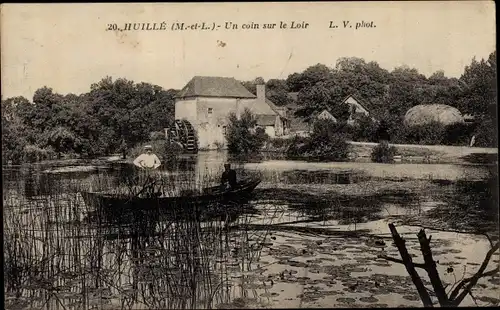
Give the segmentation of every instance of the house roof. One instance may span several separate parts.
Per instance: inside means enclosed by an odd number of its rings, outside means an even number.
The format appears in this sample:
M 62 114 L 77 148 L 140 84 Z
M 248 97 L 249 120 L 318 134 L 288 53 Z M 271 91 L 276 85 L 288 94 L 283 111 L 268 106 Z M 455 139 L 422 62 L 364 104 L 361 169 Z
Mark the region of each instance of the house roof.
M 257 125 L 264 126 L 270 126 L 275 125 L 276 117 L 276 115 L 256 115 L 256 117 Z
M 240 107 L 242 111 L 246 108 L 248 108 L 253 114 L 258 115 L 271 115 L 276 116 L 278 113 L 273 110 L 270 105 L 267 104 L 257 99 L 253 100 L 245 101 L 240 102 Z
M 286 108 L 284 107 L 279 107 L 275 105 L 272 101 L 267 98 L 266 99 L 266 103 L 270 106 L 272 110 L 283 118 L 287 118 L 286 112 Z
M 367 111 L 370 112 L 370 111 L 362 101 L 357 98 L 353 95 L 348 95 L 342 102 L 343 105 L 349 98 L 352 98 Z
M 317 117 L 317 118 L 322 119 L 328 119 L 336 121 L 338 120 L 326 109 L 322 111 Z
M 195 75 L 175 97 L 178 98 L 202 96 L 207 97 L 218 97 L 241 98 L 256 98 L 256 96 L 249 91 L 239 82 L 235 79 L 230 77 L 197 76 L 196 76 Z
M 242 111 L 247 107 L 253 114 L 258 115 L 262 115 L 275 117 L 277 114 L 281 117 L 286 119 L 286 111 L 278 107 L 268 99 L 266 98 L 265 103 L 258 99 L 246 101 L 243 101 L 239 104 Z

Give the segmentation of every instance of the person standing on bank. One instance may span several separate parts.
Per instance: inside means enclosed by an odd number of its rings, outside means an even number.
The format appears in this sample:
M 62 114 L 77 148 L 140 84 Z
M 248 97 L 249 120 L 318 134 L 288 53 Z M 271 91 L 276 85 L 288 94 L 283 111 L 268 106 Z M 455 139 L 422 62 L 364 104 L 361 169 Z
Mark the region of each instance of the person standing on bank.
M 237 184 L 237 180 L 236 171 L 232 169 L 231 170 L 231 165 L 227 162 L 224 166 L 225 170 L 222 174 L 221 181 L 221 185 L 222 189 L 233 189 L 235 188 Z
M 157 155 L 152 152 L 152 148 L 151 145 L 147 145 L 144 147 L 146 152 L 140 155 L 134 160 L 133 164 L 138 167 L 144 169 L 149 169 L 153 170 L 158 168 L 161 164 L 161 162 Z

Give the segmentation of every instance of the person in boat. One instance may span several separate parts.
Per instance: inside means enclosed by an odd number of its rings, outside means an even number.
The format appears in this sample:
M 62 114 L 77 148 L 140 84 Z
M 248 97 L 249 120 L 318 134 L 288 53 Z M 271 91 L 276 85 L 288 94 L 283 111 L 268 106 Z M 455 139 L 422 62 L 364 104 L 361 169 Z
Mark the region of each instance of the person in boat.
M 147 181 L 145 182 L 141 191 L 143 194 L 150 197 L 155 196 L 161 196 L 161 187 L 157 189 L 157 184 L 161 179 L 158 174 L 152 171 L 156 170 L 161 164 L 161 162 L 157 155 L 153 153 L 152 146 L 147 144 L 144 148 L 146 153 L 141 154 L 134 160 L 133 164 L 138 167 L 142 170 L 146 172 L 145 176 Z
M 157 155 L 153 153 L 151 145 L 147 145 L 143 148 L 145 149 L 145 153 L 142 154 L 137 157 L 134 161 L 134 165 L 142 169 L 157 169 L 161 164 L 161 162 Z
M 222 174 L 221 181 L 221 188 L 226 190 L 235 188 L 237 184 L 237 180 L 236 171 L 232 169 L 231 170 L 231 165 L 227 162 L 224 166 L 225 170 Z

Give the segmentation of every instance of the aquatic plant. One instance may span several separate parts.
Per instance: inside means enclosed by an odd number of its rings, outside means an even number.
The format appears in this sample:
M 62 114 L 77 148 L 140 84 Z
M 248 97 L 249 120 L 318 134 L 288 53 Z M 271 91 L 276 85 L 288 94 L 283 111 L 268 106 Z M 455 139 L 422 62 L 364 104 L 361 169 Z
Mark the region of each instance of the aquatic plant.
M 213 308 L 215 304 L 227 303 L 231 298 L 226 264 L 216 263 L 221 259 L 227 259 L 232 245 L 237 244 L 244 256 L 240 257 L 242 265 L 255 259 L 256 251 L 238 234 L 233 234 L 225 228 L 233 221 L 246 221 L 244 216 L 238 219 L 237 214 L 243 206 L 221 207 L 213 219 L 202 220 L 190 213 L 180 216 L 162 217 L 154 212 L 128 221 L 111 223 L 98 215 L 93 207 L 85 204 L 78 192 L 91 189 L 115 189 L 119 184 L 126 185 L 127 180 L 120 180 L 104 173 L 85 180 L 70 180 L 64 189 L 62 182 L 53 182 L 50 191 L 29 197 L 24 196 L 26 183 L 17 180 L 4 193 L 4 240 L 5 262 L 4 266 L 6 302 L 6 308 L 37 308 L 45 306 L 52 308 L 59 306 L 66 308 L 119 307 L 129 309 L 134 307 L 153 308 Z M 194 181 L 191 176 L 172 175 L 168 176 L 177 190 L 182 182 L 186 189 L 216 179 L 212 174 Z M 139 175 L 130 184 L 137 184 L 146 180 L 146 175 Z M 135 193 L 132 185 L 128 193 Z

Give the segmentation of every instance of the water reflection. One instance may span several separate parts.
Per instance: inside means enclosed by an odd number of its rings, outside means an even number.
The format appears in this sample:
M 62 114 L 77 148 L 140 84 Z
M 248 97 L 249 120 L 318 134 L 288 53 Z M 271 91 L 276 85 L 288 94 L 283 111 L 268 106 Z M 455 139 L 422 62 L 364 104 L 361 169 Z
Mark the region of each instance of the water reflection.
M 100 164 L 98 169 L 81 172 L 47 173 L 48 166 L 35 165 L 4 171 L 3 176 L 10 184 L 4 183 L 4 241 L 7 308 L 55 308 L 62 305 L 67 309 L 80 308 L 188 308 L 245 307 L 251 299 L 253 307 L 262 307 L 257 301 L 276 299 L 280 293 L 278 305 L 282 306 L 294 298 L 312 296 L 318 301 L 329 293 L 342 293 L 352 285 L 352 279 L 362 272 L 361 282 L 368 284 L 379 278 L 365 270 L 368 266 L 382 274 L 399 272 L 393 265 L 376 261 L 377 250 L 360 241 L 363 235 L 371 233 L 369 223 L 377 223 L 385 233 L 387 224 L 379 220 L 391 215 L 404 216 L 408 214 L 405 210 L 419 209 L 428 202 L 421 198 L 427 195 L 426 188 L 405 189 L 406 182 L 395 183 L 387 190 L 368 191 L 368 180 L 373 177 L 362 173 L 340 174 L 343 168 L 323 172 L 298 170 L 291 166 L 288 170 L 278 169 L 261 173 L 267 185 L 256 189 L 252 197 L 233 205 L 212 205 L 198 212 L 188 209 L 186 213 L 159 212 L 122 214 L 111 221 L 97 215 L 97 211 L 84 203 L 79 192 L 98 175 L 110 176 L 115 183 L 137 172 L 130 164 Z M 178 178 L 197 178 L 201 180 L 208 174 L 218 175 L 226 158 L 218 152 L 208 152 L 184 159 L 175 166 L 164 165 L 161 172 Z M 454 214 L 452 206 L 458 202 L 477 204 L 479 210 L 487 207 L 488 194 L 485 190 L 486 183 L 458 183 L 452 180 L 435 187 L 441 196 L 451 195 L 454 199 L 438 205 L 434 210 L 450 203 L 447 214 Z M 369 287 L 369 294 L 382 294 L 388 290 L 407 295 L 413 291 L 411 284 L 399 285 L 407 277 L 403 270 L 394 280 L 391 288 Z M 348 189 L 342 194 L 331 191 L 315 192 L 299 187 L 299 184 L 317 184 L 324 189 L 339 188 Z M 341 225 L 366 223 L 365 228 L 355 227 L 349 231 Z M 234 166 L 239 171 L 244 165 L 235 161 Z M 335 288 L 321 295 L 329 286 Z

